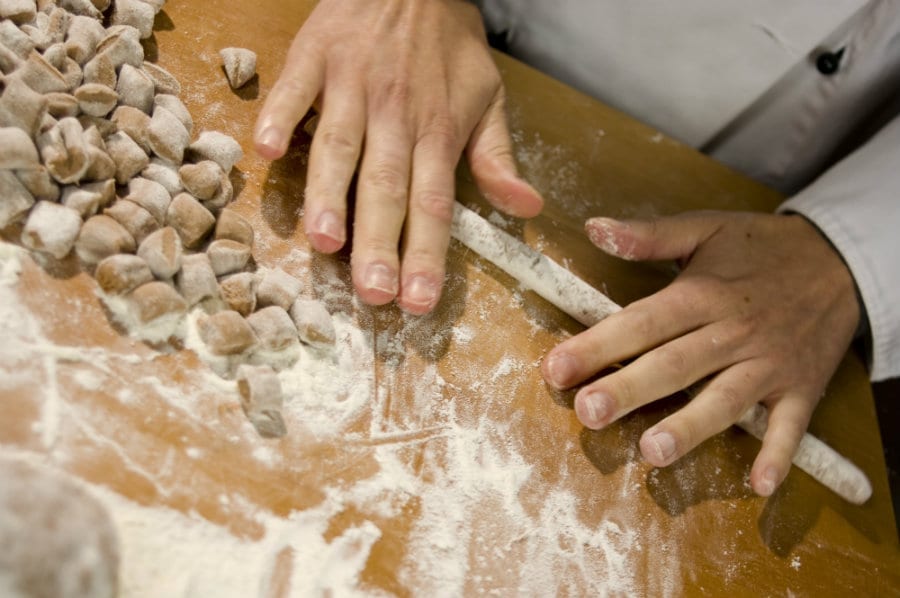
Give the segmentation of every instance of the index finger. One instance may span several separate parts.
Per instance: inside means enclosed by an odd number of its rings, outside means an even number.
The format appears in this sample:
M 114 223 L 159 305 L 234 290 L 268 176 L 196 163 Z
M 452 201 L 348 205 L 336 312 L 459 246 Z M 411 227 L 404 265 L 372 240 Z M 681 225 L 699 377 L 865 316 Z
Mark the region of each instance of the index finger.
M 308 111 L 321 90 L 324 82 L 324 59 L 304 41 L 302 29 L 295 38 L 287 55 L 286 62 L 278 79 L 269 93 L 257 119 L 254 137 L 256 151 L 262 156 L 268 159 L 279 159 L 286 151 L 293 131 Z

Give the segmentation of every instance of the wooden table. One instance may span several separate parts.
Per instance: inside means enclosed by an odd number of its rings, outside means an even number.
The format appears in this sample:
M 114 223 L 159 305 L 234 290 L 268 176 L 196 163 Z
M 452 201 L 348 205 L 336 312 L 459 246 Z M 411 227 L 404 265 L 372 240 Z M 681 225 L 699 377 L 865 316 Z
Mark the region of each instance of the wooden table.
M 637 446 L 640 432 L 684 401 L 678 396 L 647 407 L 598 433 L 582 428 L 572 410 L 572 393 L 552 393 L 542 382 L 537 365 L 550 348 L 580 327 L 492 266 L 455 244 L 450 253 L 446 293 L 435 315 L 414 320 L 393 307 L 366 309 L 351 298 L 347 255 L 314 256 L 302 234 L 302 194 L 308 138 L 298 133 L 287 158 L 270 165 L 251 152 L 252 123 L 282 64 L 287 46 L 314 3 L 306 1 L 174 2 L 160 14 L 149 55 L 178 76 L 198 129 L 220 130 L 237 138 L 248 153 L 234 178 L 238 194 L 234 206 L 257 227 L 256 263 L 280 267 L 304 279 L 362 340 L 334 372 L 351 364 L 358 385 L 341 396 L 328 396 L 326 380 L 287 399 L 288 437 L 262 441 L 245 420 L 233 388 L 184 347 L 152 347 L 129 339 L 108 319 L 91 278 L 74 267 L 44 268 L 25 258 L 18 281 L 7 285 L 25 308 L 14 333 L 22 353 L 2 352 L 0 440 L 4 447 L 72 472 L 92 487 L 113 510 L 123 542 L 123 596 L 318 595 L 354 587 L 365 593 L 407 595 L 802 595 L 900 595 L 900 555 L 871 392 L 860 359 L 847 355 L 809 429 L 860 466 L 871 478 L 875 494 L 865 506 L 850 506 L 798 470 L 770 500 L 755 497 L 746 481 L 759 442 L 732 428 L 669 468 L 655 469 L 642 462 Z M 548 201 L 544 214 L 528 223 L 494 220 L 624 304 L 657 290 L 673 276 L 670 267 L 617 262 L 592 248 L 581 231 L 583 220 L 592 215 L 644 217 L 698 208 L 769 210 L 779 202 L 778 195 L 639 123 L 504 56 L 496 56 L 509 91 L 509 113 L 522 170 Z M 245 46 L 259 53 L 258 79 L 236 93 L 229 89 L 219 63 L 219 48 Z M 461 202 L 484 207 L 463 168 L 458 179 Z M 151 522 L 178 522 L 162 530 Z

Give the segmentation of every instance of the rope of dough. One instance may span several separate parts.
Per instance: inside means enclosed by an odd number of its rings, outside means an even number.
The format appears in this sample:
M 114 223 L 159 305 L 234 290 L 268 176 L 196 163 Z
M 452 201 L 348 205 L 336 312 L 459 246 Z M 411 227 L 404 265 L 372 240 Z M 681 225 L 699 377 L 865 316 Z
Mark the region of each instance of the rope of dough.
M 477 214 L 457 202 L 454 207 L 451 235 L 483 258 L 491 262 L 521 283 L 588 328 L 621 309 L 615 302 L 546 256 L 495 227 Z M 851 503 L 860 504 L 866 502 L 872 493 L 871 484 L 864 472 L 822 441 L 806 433 L 793 459 L 793 464 L 805 471 L 815 479 Z M 767 428 L 767 411 L 764 406 L 757 404 L 746 412 L 735 424 L 761 440 Z

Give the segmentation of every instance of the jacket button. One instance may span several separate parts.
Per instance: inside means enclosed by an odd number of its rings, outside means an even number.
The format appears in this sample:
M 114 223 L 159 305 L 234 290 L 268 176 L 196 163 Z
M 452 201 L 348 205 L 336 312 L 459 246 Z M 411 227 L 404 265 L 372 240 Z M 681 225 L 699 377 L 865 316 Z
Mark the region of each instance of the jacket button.
M 825 52 L 819 55 L 816 60 L 816 68 L 822 75 L 831 76 L 839 70 L 841 60 L 845 52 L 845 48 L 841 48 L 834 52 Z

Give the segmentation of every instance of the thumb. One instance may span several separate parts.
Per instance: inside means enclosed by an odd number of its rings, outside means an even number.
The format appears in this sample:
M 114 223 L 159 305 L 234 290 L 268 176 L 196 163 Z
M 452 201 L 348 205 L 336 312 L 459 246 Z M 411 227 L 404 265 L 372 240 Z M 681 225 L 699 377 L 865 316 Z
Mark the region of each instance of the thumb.
M 650 220 L 625 221 L 602 217 L 589 219 L 585 224 L 585 230 L 592 243 L 608 254 L 631 261 L 654 260 L 680 260 L 690 257 L 697 247 L 711 237 L 719 228 L 718 221 L 708 215 L 693 214 L 666 217 Z
M 495 207 L 512 216 L 528 218 L 538 215 L 543 207 L 543 200 L 538 192 L 519 176 L 513 156 L 511 140 L 506 119 L 502 89 L 495 97 L 474 129 L 467 146 L 467 156 L 471 172 L 480 191 Z

